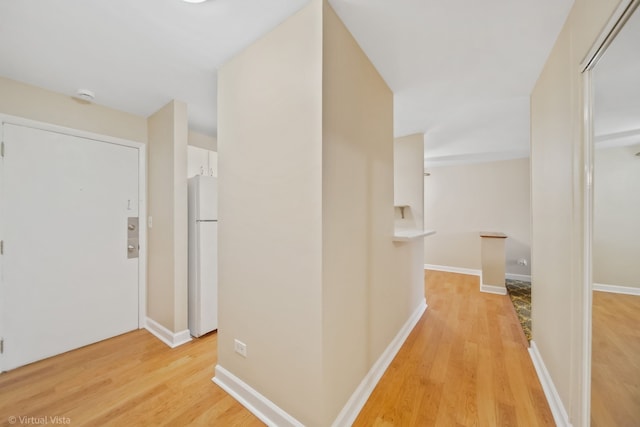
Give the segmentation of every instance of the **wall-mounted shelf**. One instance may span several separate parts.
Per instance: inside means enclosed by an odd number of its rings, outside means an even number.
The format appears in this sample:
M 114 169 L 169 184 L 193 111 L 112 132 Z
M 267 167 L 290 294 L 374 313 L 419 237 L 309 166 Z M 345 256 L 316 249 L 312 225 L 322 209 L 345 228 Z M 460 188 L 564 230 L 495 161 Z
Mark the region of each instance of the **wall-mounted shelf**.
M 394 231 L 393 241 L 404 242 L 424 237 L 435 234 L 437 231 L 433 230 L 409 229 L 400 229 Z
M 393 207 L 400 209 L 401 214 L 401 218 L 404 219 L 405 217 L 405 208 L 410 208 L 410 206 L 408 205 L 396 205 Z

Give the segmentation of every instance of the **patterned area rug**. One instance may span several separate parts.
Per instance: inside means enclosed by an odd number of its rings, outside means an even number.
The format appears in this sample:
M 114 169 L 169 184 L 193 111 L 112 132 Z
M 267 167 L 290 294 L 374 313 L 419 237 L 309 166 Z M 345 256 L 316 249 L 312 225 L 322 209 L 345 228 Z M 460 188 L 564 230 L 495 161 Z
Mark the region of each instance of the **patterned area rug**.
M 522 281 L 506 279 L 506 286 L 509 296 L 512 301 L 526 337 L 528 341 L 531 341 L 531 283 Z

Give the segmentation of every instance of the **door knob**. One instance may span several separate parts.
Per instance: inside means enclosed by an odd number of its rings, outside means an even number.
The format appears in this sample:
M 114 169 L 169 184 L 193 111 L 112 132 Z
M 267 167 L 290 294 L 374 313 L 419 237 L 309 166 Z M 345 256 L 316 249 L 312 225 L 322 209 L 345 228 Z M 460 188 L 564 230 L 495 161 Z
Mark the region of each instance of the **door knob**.
M 128 245 L 127 250 L 128 248 L 128 252 L 133 252 L 135 249 L 136 248 L 132 245 Z
M 134 229 L 135 231 L 135 225 L 133 224 L 129 224 L 128 227 L 128 229 L 133 231 Z

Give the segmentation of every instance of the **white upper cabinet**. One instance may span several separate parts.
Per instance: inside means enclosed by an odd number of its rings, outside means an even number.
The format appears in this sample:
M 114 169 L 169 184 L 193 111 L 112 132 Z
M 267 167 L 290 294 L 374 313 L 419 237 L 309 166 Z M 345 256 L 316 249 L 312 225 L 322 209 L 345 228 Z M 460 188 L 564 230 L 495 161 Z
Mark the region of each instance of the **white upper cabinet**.
M 196 175 L 217 176 L 217 152 L 193 146 L 187 146 L 187 177 L 189 178 Z

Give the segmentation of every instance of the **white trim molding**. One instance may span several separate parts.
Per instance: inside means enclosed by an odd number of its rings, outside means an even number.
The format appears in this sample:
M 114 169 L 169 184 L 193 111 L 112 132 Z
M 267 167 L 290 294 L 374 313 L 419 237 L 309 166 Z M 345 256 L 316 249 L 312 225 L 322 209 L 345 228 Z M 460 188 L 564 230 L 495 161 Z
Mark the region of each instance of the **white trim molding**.
M 593 290 L 596 291 L 615 293 L 620 294 L 640 296 L 640 287 L 634 287 L 614 285 L 607 284 L 593 283 Z
M 555 422 L 558 427 L 572 427 L 568 417 L 568 415 L 544 362 L 535 342 L 532 340 L 530 343 L 529 353 L 538 377 L 541 383 L 545 395 L 551 410 Z
M 174 348 L 192 340 L 189 330 L 185 330 L 175 333 L 169 330 L 159 323 L 148 317 L 147 316 L 145 323 L 145 327 L 150 333 L 170 347 Z
M 427 308 L 426 300 L 423 299 L 376 362 L 362 380 L 333 422 L 331 427 L 337 427 L 351 425 L 355 420 L 382 376 Z M 215 367 L 215 377 L 211 380 L 219 386 L 260 419 L 264 423 L 271 427 L 303 427 L 301 423 L 274 403 L 220 365 Z
M 138 309 L 138 322 L 139 328 L 146 322 L 147 292 L 147 258 L 148 256 L 147 247 L 147 158 L 146 145 L 140 144 L 138 148 L 139 160 L 139 176 L 138 180 L 139 186 L 139 201 L 138 206 L 139 230 L 139 244 L 138 277 L 139 283 L 138 296 L 139 300 Z
M 220 365 L 216 365 L 215 370 L 215 376 L 211 380 L 234 398 L 263 422 L 271 427 L 304 427 L 304 425 L 267 398 Z
M 445 266 L 439 265 L 428 264 L 424 264 L 424 269 L 439 271 L 455 273 L 475 276 L 481 277 L 481 269 L 472 269 L 460 267 Z
M 421 302 L 379 358 L 374 364 L 353 393 L 340 412 L 332 424 L 332 427 L 339 427 L 352 425 L 373 391 L 375 387 L 418 322 L 427 308 L 426 299 Z
M 480 290 L 481 292 L 494 294 L 501 295 L 507 295 L 507 291 L 506 287 L 504 287 L 493 285 L 488 285 L 480 283 Z

